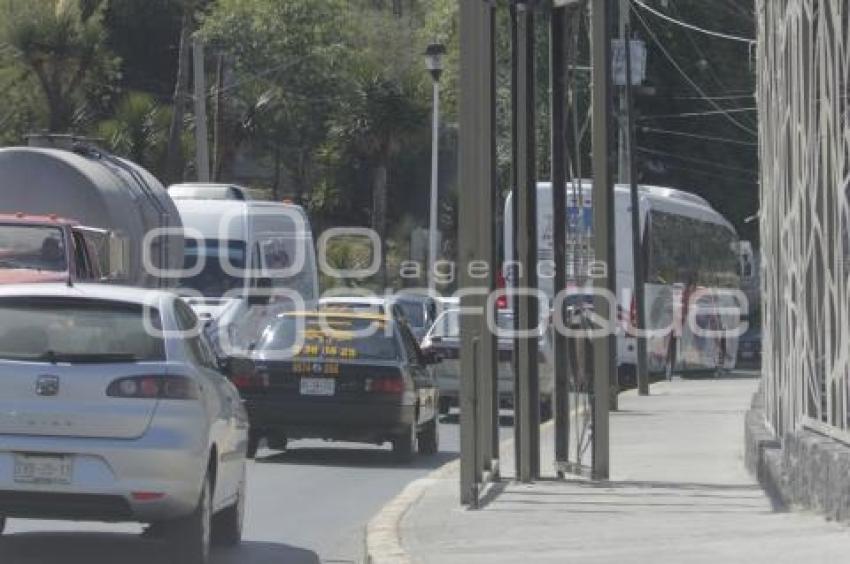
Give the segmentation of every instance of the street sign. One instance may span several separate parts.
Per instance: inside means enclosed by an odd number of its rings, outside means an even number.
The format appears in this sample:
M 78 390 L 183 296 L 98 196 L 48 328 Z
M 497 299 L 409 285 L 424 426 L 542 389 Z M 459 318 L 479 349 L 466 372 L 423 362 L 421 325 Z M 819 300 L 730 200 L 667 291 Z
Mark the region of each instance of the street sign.
M 632 86 L 641 86 L 646 77 L 646 69 L 647 53 L 645 41 L 631 39 L 632 77 Z M 619 38 L 612 40 L 612 63 L 613 81 L 615 85 L 621 87 L 625 86 L 626 69 L 625 48 L 625 42 Z

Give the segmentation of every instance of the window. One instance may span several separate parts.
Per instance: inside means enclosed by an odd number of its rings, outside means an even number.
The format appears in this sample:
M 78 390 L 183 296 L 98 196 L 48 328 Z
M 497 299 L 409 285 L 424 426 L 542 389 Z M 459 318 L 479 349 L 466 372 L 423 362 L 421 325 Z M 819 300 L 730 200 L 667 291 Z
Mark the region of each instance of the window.
M 650 223 L 649 262 L 647 272 L 647 282 L 657 284 L 692 284 L 710 287 L 736 287 L 738 283 L 738 259 L 733 247 L 738 239 L 734 231 L 724 226 L 684 216 L 654 210 L 650 212 Z
M 444 338 L 458 338 L 460 335 L 460 327 L 459 310 L 449 310 L 451 311 L 444 312 L 436 321 L 433 328 L 430 333 L 430 336 Z
M 66 272 L 69 268 L 66 259 L 66 247 L 69 243 L 65 239 L 61 229 L 55 227 L 23 225 L 13 225 L 0 225 L 0 268 L 40 270 L 54 272 Z
M 175 300 L 175 315 L 179 329 L 186 333 L 185 341 L 186 347 L 194 362 L 200 366 L 215 369 L 217 365 L 215 357 L 205 342 L 199 330 L 199 320 L 190 307 L 181 300 Z
M 0 300 L 0 358 L 13 360 L 58 361 L 85 363 L 165 360 L 165 348 L 162 339 L 146 329 L 152 325 L 155 330 L 161 327 L 159 311 L 152 309 L 143 309 L 141 305 L 116 302 L 61 298 L 8 298 Z M 150 323 L 146 326 L 145 315 Z
M 248 281 L 246 245 L 244 241 L 222 241 L 210 239 L 201 242 L 187 237 L 185 241 L 185 269 L 192 270 L 200 260 L 203 264 L 201 271 L 195 276 L 184 278 L 180 283 L 181 287 L 193 289 L 199 291 L 202 295 L 212 297 L 221 297 L 234 289 L 244 289 Z M 228 259 L 231 267 L 225 272 L 225 263 Z
M 282 354 L 291 350 L 301 335 L 303 339 L 300 351 L 296 351 L 296 356 L 304 358 L 335 358 L 341 360 L 377 360 L 396 361 L 400 359 L 400 352 L 397 339 L 393 332 L 387 333 L 386 328 L 387 321 L 367 318 L 354 318 L 329 314 L 324 317 L 324 323 L 319 316 L 300 317 L 291 315 L 285 315 L 266 331 L 258 347 L 260 353 Z

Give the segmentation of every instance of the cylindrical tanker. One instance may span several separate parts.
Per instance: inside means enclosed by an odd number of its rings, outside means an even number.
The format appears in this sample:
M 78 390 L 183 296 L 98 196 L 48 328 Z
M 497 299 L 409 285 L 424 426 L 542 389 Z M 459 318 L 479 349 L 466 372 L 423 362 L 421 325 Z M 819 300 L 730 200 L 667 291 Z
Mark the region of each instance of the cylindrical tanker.
M 72 138 L 36 137 L 30 140 L 31 147 L 0 148 L 0 213 L 20 213 L 57 216 L 76 221 L 83 225 L 109 231 L 112 237 L 112 261 L 121 263 L 111 265 L 111 282 L 143 287 L 171 286 L 176 280 L 165 276 L 165 270 L 179 271 L 183 266 L 183 250 L 182 225 L 178 211 L 162 185 L 152 174 L 135 164 L 119 158 Z M 159 229 L 163 235 L 146 240 L 146 234 Z

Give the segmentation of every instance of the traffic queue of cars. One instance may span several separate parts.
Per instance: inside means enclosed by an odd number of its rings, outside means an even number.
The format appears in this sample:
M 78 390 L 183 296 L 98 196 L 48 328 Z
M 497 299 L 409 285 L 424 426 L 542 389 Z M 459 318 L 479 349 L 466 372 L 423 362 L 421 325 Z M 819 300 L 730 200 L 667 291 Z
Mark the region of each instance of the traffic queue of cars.
M 85 227 L 57 215 L 6 214 L 0 227 L 0 295 L 0 535 L 10 518 L 147 523 L 147 535 L 165 540 L 176 564 L 206 564 L 213 544 L 239 544 L 245 510 L 246 468 L 263 438 L 271 448 L 286 448 L 289 439 L 313 438 L 390 444 L 399 461 L 437 452 L 439 390 L 430 368 L 439 358 L 420 349 L 418 339 L 434 316 L 433 304 L 412 296 L 374 312 L 338 304 L 325 310 L 317 303 L 315 257 L 309 225 L 301 207 L 248 201 L 245 193 L 231 188 L 181 186 L 173 199 L 187 236 L 180 254 L 186 274 L 177 284 L 192 295 L 184 299 L 163 284 L 165 273 L 155 283 L 136 271 L 113 272 L 115 265 L 140 260 L 142 241 L 116 241 L 112 230 Z M 175 266 L 168 240 L 152 244 L 155 266 Z M 230 217 L 225 237 L 214 229 L 214 214 Z M 81 168 L 97 163 L 97 157 L 74 155 L 67 158 Z M 294 281 L 302 307 L 280 297 Z M 40 150 L 38 158 L 66 159 L 64 152 Z M 221 347 L 222 339 L 249 354 L 237 355 Z M 286 272 L 300 261 L 294 274 Z

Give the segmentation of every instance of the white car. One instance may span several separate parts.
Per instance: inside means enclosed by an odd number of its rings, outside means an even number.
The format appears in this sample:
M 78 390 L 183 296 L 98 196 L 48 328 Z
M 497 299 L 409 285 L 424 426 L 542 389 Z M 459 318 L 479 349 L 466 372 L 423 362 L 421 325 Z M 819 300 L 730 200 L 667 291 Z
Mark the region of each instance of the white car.
M 211 540 L 226 544 L 240 543 L 245 501 L 248 419 L 236 388 L 219 372 L 217 363 L 190 307 L 172 293 L 102 285 L 43 284 L 0 287 L 0 533 L 6 518 L 59 519 L 150 523 L 166 537 L 177 564 L 204 564 L 208 560 Z
M 449 309 L 439 316 L 423 340 L 421 346 L 423 350 L 433 352 L 443 360 L 434 366 L 434 372 L 438 382 L 440 394 L 440 403 L 439 410 L 441 414 L 448 414 L 451 407 L 459 407 L 461 376 L 460 360 L 461 342 L 461 314 L 459 309 Z M 512 331 L 514 326 L 514 314 L 509 310 L 499 310 L 496 316 L 497 351 L 498 391 L 500 407 L 513 408 L 514 394 L 514 376 L 513 364 L 514 341 L 505 332 Z M 543 419 L 549 419 L 552 413 L 554 388 L 554 357 L 551 325 L 540 329 L 538 341 L 538 355 L 540 398 L 540 412 Z

